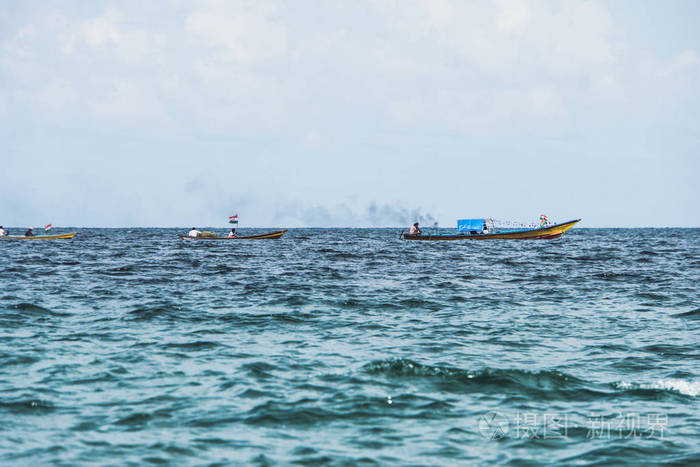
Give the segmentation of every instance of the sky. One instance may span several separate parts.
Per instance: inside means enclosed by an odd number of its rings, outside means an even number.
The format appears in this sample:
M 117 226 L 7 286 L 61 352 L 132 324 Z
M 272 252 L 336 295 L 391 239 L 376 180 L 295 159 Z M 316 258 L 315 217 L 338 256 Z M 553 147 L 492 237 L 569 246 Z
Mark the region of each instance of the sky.
M 18 226 L 52 223 L 57 226 L 226 226 L 228 215 L 239 214 L 241 227 L 405 226 L 414 221 L 451 228 L 458 218 L 485 217 L 530 223 L 544 213 L 557 222 L 583 217 L 582 227 L 700 226 L 700 4 L 696 1 L 410 1 L 90 1 L 6 1 L 0 11 L 0 224 Z

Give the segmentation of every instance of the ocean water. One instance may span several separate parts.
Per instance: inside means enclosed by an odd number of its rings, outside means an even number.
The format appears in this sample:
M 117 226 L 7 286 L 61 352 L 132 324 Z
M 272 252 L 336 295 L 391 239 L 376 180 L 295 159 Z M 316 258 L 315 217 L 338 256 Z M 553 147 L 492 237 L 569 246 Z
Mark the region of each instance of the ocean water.
M 397 229 L 292 229 L 279 241 L 182 242 L 174 229 L 78 229 L 78 237 L 70 241 L 0 242 L 0 465 L 149 465 L 266 465 L 289 464 L 340 465 L 545 465 L 700 463 L 700 229 L 574 229 L 556 241 L 400 242 Z

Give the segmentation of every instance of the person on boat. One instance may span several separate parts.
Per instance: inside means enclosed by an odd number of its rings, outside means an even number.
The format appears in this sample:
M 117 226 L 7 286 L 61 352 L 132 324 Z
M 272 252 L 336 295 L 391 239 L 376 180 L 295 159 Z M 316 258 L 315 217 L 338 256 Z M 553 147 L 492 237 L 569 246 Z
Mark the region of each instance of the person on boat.
M 237 236 L 236 231 L 235 227 L 234 229 L 233 227 L 228 235 L 228 238 L 236 238 Z
M 3 226 L 0 225 L 0 236 L 6 236 L 10 233 L 5 230 L 4 230 Z
M 413 225 L 410 229 L 409 234 L 412 235 L 422 235 L 422 232 L 420 228 L 419 227 L 419 223 L 417 222 L 413 224 Z
M 194 227 L 192 227 L 188 234 L 189 237 L 197 237 L 201 236 L 201 232 L 199 231 Z
M 33 227 L 30 226 L 27 231 L 26 231 L 24 235 L 25 237 L 29 237 L 34 236 L 33 231 Z

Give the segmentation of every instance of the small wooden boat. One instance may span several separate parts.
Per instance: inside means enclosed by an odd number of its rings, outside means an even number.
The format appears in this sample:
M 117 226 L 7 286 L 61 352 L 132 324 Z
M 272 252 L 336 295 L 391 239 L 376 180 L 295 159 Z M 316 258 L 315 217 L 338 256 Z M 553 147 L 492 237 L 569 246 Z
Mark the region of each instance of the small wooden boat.
M 47 235 L 25 236 L 1 236 L 0 240 L 40 240 L 63 239 L 72 239 L 78 232 L 73 232 L 71 233 L 60 234 L 52 235 Z
M 278 239 L 282 237 L 288 230 L 282 230 L 280 231 L 272 232 L 263 234 L 246 236 L 239 236 L 233 237 L 221 236 L 211 237 L 207 236 L 191 237 L 187 235 L 177 235 L 183 240 L 227 240 L 251 240 L 274 239 Z
M 576 219 L 566 222 L 537 228 L 509 230 L 504 230 L 486 233 L 435 234 L 434 236 L 429 234 L 413 235 L 404 232 L 401 237 L 406 240 L 440 241 L 463 240 L 511 239 L 519 240 L 532 239 L 553 239 L 561 237 L 563 234 L 582 219 Z

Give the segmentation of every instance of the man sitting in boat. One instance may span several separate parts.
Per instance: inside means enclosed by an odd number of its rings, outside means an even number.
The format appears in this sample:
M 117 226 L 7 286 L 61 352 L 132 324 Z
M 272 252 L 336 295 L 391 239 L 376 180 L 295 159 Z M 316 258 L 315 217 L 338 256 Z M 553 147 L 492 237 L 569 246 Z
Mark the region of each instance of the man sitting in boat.
M 0 225 L 0 236 L 6 236 L 10 233 L 5 230 L 4 230 L 3 226 Z
M 201 232 L 199 231 L 194 227 L 192 227 L 188 234 L 189 237 L 197 237 L 201 236 Z
M 230 232 L 227 237 L 230 238 L 235 238 L 237 237 L 236 230 L 235 228 L 232 228 Z
M 27 231 L 26 231 L 24 235 L 25 237 L 29 237 L 34 236 L 33 231 L 33 227 L 29 227 Z
M 411 228 L 410 227 L 409 235 L 422 235 L 422 231 L 421 230 L 419 227 L 419 223 L 417 221 L 416 224 L 415 222 Z

